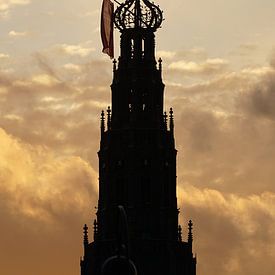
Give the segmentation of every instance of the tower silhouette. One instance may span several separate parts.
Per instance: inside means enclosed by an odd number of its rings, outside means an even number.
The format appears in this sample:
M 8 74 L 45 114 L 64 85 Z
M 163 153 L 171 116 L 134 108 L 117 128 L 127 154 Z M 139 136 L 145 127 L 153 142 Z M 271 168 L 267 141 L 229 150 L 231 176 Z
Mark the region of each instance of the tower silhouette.
M 162 23 L 163 17 L 160 8 L 147 0 L 128 0 L 117 8 L 114 15 L 114 23 L 121 33 L 119 62 L 113 61 L 112 104 L 112 111 L 109 106 L 106 113 L 102 110 L 101 117 L 101 134 L 100 149 L 98 153 L 99 161 L 99 196 L 97 212 L 97 217 L 93 225 L 94 240 L 90 244 L 88 238 L 88 226 L 84 225 L 84 256 L 81 260 L 81 275 L 119 274 L 162 275 L 196 275 L 196 259 L 193 255 L 192 248 L 193 237 L 192 230 L 193 223 L 190 221 L 187 241 L 183 241 L 182 229 L 178 222 L 179 210 L 177 206 L 176 187 L 176 158 L 177 152 L 174 139 L 174 120 L 172 107 L 167 114 L 163 109 L 164 93 L 164 85 L 162 81 L 162 60 L 155 61 L 155 33 Z

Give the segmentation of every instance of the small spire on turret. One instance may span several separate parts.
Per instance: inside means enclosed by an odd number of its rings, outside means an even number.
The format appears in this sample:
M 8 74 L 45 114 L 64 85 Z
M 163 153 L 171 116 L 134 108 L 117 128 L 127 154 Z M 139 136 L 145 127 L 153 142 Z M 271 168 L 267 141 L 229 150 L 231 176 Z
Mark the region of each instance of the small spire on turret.
M 159 68 L 158 68 L 161 73 L 162 71 L 162 59 L 160 58 L 159 57 L 158 62 Z
M 86 223 L 83 228 L 83 235 L 84 233 L 83 240 L 84 246 L 87 246 L 89 244 L 88 235 L 88 227 Z
M 170 113 L 169 118 L 169 127 L 171 132 L 175 131 L 174 130 L 174 121 L 173 110 L 171 107 L 170 110 L 169 115 Z
M 105 114 L 103 110 L 102 109 L 101 116 L 101 133 L 104 133 L 105 129 Z
M 98 224 L 96 219 L 95 219 L 93 224 L 94 234 L 94 240 L 96 240 L 98 232 Z
M 182 241 L 182 228 L 180 224 L 178 227 L 178 239 L 181 243 Z
M 110 106 L 108 106 L 107 113 L 107 130 L 110 130 L 111 128 L 111 110 Z
M 167 129 L 167 118 L 168 116 L 166 111 L 165 111 L 163 116 L 164 120 L 164 127 L 166 131 Z
M 115 58 L 113 61 L 113 72 L 115 72 L 117 68 L 117 61 Z
M 192 234 L 193 227 L 193 223 L 191 219 L 188 224 L 189 231 L 188 236 L 188 242 L 190 246 L 192 246 L 193 238 L 193 232 Z

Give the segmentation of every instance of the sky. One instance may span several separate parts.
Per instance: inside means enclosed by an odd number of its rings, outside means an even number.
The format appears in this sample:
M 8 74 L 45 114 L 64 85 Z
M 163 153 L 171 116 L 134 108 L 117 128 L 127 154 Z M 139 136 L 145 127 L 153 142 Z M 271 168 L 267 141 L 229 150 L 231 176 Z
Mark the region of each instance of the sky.
M 175 117 L 176 145 L 178 152 L 178 202 L 181 210 L 180 221 L 183 226 L 183 238 L 187 237 L 187 221 L 192 218 L 194 224 L 194 248 L 198 258 L 198 275 L 274 275 L 275 239 L 275 76 L 275 2 L 270 0 L 177 0 L 171 1 L 157 0 L 164 12 L 165 20 L 156 34 L 157 51 L 156 56 L 163 58 L 163 79 L 165 83 L 165 108 L 174 107 Z M 77 0 L 0 0 L 0 241 L 0 274 L 7 275 L 69 275 L 80 274 L 79 260 L 82 253 L 82 227 L 85 222 L 90 226 L 96 210 L 98 186 L 98 171 L 99 125 L 100 111 L 110 105 L 110 85 L 112 78 L 112 61 L 102 54 L 99 33 L 99 18 L 101 1 Z M 115 33 L 116 58 L 119 54 L 119 33 Z

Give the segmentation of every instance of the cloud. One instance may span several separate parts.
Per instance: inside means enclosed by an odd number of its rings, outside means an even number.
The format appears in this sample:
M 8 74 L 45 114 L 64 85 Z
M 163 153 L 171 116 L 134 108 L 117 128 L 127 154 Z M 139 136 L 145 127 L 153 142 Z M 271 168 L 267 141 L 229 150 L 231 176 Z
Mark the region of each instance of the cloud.
M 246 110 L 255 117 L 260 118 L 264 118 L 269 119 L 273 121 L 275 120 L 275 108 L 274 110 L 275 102 L 275 71 L 270 71 L 269 73 L 265 74 L 262 80 L 258 84 L 254 86 L 249 90 L 244 93 L 241 98 L 241 103 Z
M 169 60 L 167 59 L 172 59 L 176 56 L 176 52 L 174 51 L 165 51 L 161 50 L 163 51 L 157 51 L 156 55 L 161 58 L 164 59 Z
M 59 222 L 59 218 L 63 212 L 72 211 L 81 212 L 85 206 L 96 194 L 96 173 L 90 165 L 78 157 L 57 157 L 49 148 L 40 146 L 34 146 L 24 143 L 9 135 L 2 129 L 0 129 L 1 157 L 0 163 L 1 175 L 0 185 L 1 193 L 6 195 L 6 202 L 11 211 L 29 218 L 34 218 L 39 219 L 50 224 L 53 222 Z M 19 119 L 15 116 L 9 116 L 9 119 Z
M 19 267 L 23 273 L 33 274 L 33 268 L 40 274 L 48 274 L 48 263 L 54 266 L 53 274 L 61 274 L 61 269 L 69 271 L 72 265 L 65 265 L 68 259 L 74 261 L 70 251 L 74 250 L 80 254 L 81 234 L 81 226 L 90 216 L 90 211 L 97 203 L 97 175 L 93 168 L 85 161 L 79 157 L 73 156 L 59 156 L 53 151 L 45 146 L 36 146 L 22 142 L 13 136 L 7 134 L 4 130 L 0 129 L 1 154 L 0 159 L 0 202 L 1 224 L 0 233 L 3 237 L 2 244 L 5 249 L 0 251 L 3 262 L 0 270 L 5 274 L 14 274 Z M 63 255 L 58 264 L 56 254 L 58 250 Z M 16 265 L 12 265 L 13 260 L 18 254 L 20 255 Z M 73 240 L 72 236 L 80 236 Z M 14 247 L 18 247 L 15 254 Z M 43 260 L 39 257 L 43 255 Z
M 241 44 L 239 47 L 239 48 L 245 50 L 254 52 L 252 51 L 255 51 L 258 47 L 258 45 L 253 43 L 244 43 L 246 44 Z
M 8 54 L 0 53 L 0 59 L 5 59 L 10 57 Z
M 96 9 L 92 11 L 88 11 L 77 14 L 79 16 L 77 17 L 84 18 L 98 16 L 99 16 L 100 12 L 100 10 L 98 9 Z
M 36 75 L 32 77 L 32 81 L 37 84 L 48 86 L 52 86 L 57 84 L 60 82 L 57 79 L 47 74 L 39 74 L 41 75 Z
M 9 15 L 10 9 L 16 6 L 28 5 L 32 1 L 28 0 L 0 0 L 0 16 L 5 17 Z
M 175 51 L 171 51 L 163 50 L 157 51 L 156 55 L 159 57 L 160 57 L 165 61 L 170 61 L 172 60 L 177 61 L 183 59 L 186 61 L 199 61 L 206 60 L 208 55 L 205 49 L 200 47 L 195 47 L 188 49 L 184 49 Z
M 243 43 L 245 44 L 240 44 L 237 48 L 230 52 L 230 55 L 240 56 L 245 57 L 245 56 L 250 57 L 253 53 L 255 56 L 255 54 L 259 48 L 259 45 L 254 43 Z
M 203 74 L 207 75 L 223 71 L 227 66 L 228 65 L 228 61 L 223 59 L 218 58 L 214 59 L 208 59 L 204 62 L 200 63 L 192 62 L 193 61 L 187 62 L 184 60 L 173 62 L 167 68 L 173 71 L 177 71 L 180 72 L 195 75 L 193 74 L 198 74 L 203 75 Z
M 108 88 L 104 84 L 110 80 L 110 74 L 111 64 L 107 65 L 107 62 L 97 60 L 83 64 L 79 64 L 79 71 L 75 71 L 68 73 L 68 68 L 64 69 L 63 66 L 59 68 L 46 57 L 39 54 L 34 55 L 37 73 L 33 71 L 33 76 L 18 78 L 8 77 L 4 74 L 0 75 L 0 87 L 1 91 L 0 104 L 1 107 L 0 124 L 7 132 L 30 144 L 42 145 L 46 145 L 61 154 L 79 155 L 96 166 L 96 152 L 98 148 L 98 143 L 91 143 L 90 136 L 98 137 L 99 118 L 101 110 L 106 108 L 109 104 L 109 95 Z M 90 74 L 97 67 L 96 74 Z M 78 133 L 86 133 L 81 135 Z
M 86 57 L 91 54 L 91 52 L 95 51 L 95 49 L 90 47 L 85 47 L 79 44 L 80 45 L 59 44 L 61 45 L 56 45 L 54 48 L 59 52 L 68 55 L 73 56 Z
M 213 188 L 222 192 L 228 192 L 238 194 L 244 194 L 248 195 L 261 193 L 265 191 L 275 192 L 275 188 L 273 182 L 275 175 L 273 164 L 275 160 L 275 147 L 273 143 L 275 136 L 275 131 L 272 126 L 273 122 L 263 118 L 251 116 L 244 107 L 240 110 L 241 95 L 235 103 L 238 107 L 234 112 L 234 105 L 227 106 L 220 102 L 224 97 L 223 93 L 220 97 L 216 97 L 212 104 L 216 103 L 211 110 L 211 103 L 206 109 L 204 102 L 209 97 L 202 97 L 200 102 L 195 101 L 191 102 L 186 99 L 182 99 L 171 105 L 175 107 L 177 141 L 179 153 L 179 158 L 178 160 L 181 165 L 178 174 L 179 181 L 186 181 L 191 183 L 196 186 Z
M 63 66 L 66 70 L 67 70 L 75 72 L 79 72 L 81 71 L 81 67 L 79 65 L 71 63 L 68 63 Z
M 35 59 L 35 60 L 39 67 L 43 72 L 56 79 L 60 79 L 59 78 L 55 69 L 54 69 L 52 64 L 51 64 L 46 56 L 38 52 L 33 55 Z
M 275 254 L 275 232 L 274 228 L 275 224 L 275 193 L 268 192 L 264 192 L 258 195 L 242 196 L 234 194 L 225 194 L 214 189 L 204 188 L 197 188 L 186 183 L 179 187 L 179 198 L 180 204 L 184 210 L 184 214 L 182 217 L 182 222 L 187 223 L 188 219 L 193 218 L 194 224 L 194 239 L 196 250 L 200 251 L 198 257 L 198 273 L 222 274 L 229 275 L 233 272 L 242 275 L 251 273 L 256 274 L 272 274 L 273 267 L 273 263 L 272 259 Z M 261 268 L 253 267 L 252 262 Z
M 28 32 L 24 31 L 26 32 L 20 32 L 12 30 L 13 31 L 11 31 L 7 34 L 11 37 L 24 37 L 28 35 Z

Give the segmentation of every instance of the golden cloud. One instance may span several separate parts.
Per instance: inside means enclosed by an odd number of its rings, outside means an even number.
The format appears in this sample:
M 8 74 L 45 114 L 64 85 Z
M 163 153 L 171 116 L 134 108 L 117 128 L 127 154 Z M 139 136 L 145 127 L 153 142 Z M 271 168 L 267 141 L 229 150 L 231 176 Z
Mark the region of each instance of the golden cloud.
M 10 57 L 8 54 L 0 53 L 0 59 L 5 59 Z
M 20 32 L 12 30 L 13 31 L 10 31 L 8 35 L 11 37 L 24 37 L 28 35 L 28 32 Z
M 8 15 L 10 10 L 13 6 L 18 6 L 31 4 L 29 3 L 32 1 L 28 0 L 0 0 L 0 16 L 4 16 L 4 17 Z
M 55 48 L 58 51 L 64 54 L 71 55 L 71 56 L 75 56 L 86 57 L 91 54 L 91 52 L 95 51 L 95 49 L 90 47 L 89 48 L 85 47 L 80 44 L 78 45 L 60 44 L 61 45 L 56 45 Z
M 204 273 L 219 274 L 232 274 L 232 272 L 239 274 L 247 274 L 252 271 L 251 261 L 262 267 L 260 269 L 254 268 L 254 274 L 260 274 L 261 271 L 267 274 L 272 274 L 272 259 L 275 254 L 275 193 L 269 192 L 264 192 L 259 195 L 242 196 L 234 194 L 225 194 L 216 190 L 207 188 L 198 188 L 185 183 L 185 185 L 179 186 L 178 191 L 180 204 L 184 210 L 183 220 L 187 223 L 187 219 L 192 217 L 195 223 L 195 246 L 200 251 L 199 258 L 198 272 L 202 274 Z
M 191 61 L 187 62 L 184 60 L 173 62 L 168 66 L 168 69 L 185 73 L 192 74 L 192 75 L 197 74 L 211 74 L 223 71 L 228 64 L 228 61 L 223 59 L 217 58 L 215 59 L 208 59 L 204 62 L 202 63 L 198 63 Z
M 90 165 L 79 157 L 58 157 L 48 148 L 44 146 L 34 146 L 24 143 L 9 135 L 2 129 L 0 129 L 0 142 L 1 146 L 0 167 L 1 174 L 0 185 L 1 193 L 6 195 L 6 202 L 11 210 L 17 214 L 41 220 L 49 224 L 53 222 L 58 222 L 55 216 L 60 216 L 65 212 L 74 212 L 80 215 L 91 201 L 95 199 L 97 191 L 97 174 Z

